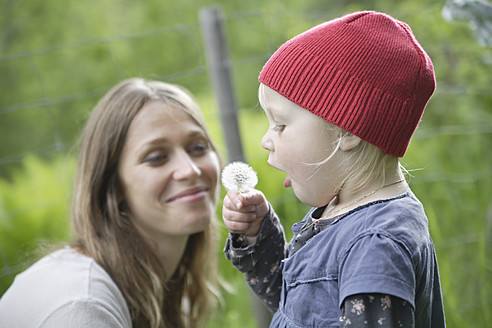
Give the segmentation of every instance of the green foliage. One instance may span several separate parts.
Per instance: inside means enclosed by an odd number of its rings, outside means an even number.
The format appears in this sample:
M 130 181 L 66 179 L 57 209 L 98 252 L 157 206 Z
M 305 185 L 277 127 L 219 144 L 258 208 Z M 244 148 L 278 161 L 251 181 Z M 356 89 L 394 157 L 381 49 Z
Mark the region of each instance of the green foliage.
M 68 158 L 63 158 L 59 156 L 48 162 L 36 157 L 29 157 L 24 160 L 21 168 L 13 172 L 9 180 L 5 179 L 0 180 L 0 295 L 4 292 L 12 282 L 15 275 L 24 269 L 40 254 L 40 244 L 47 241 L 54 243 L 69 239 L 69 209 L 72 172 L 74 161 Z

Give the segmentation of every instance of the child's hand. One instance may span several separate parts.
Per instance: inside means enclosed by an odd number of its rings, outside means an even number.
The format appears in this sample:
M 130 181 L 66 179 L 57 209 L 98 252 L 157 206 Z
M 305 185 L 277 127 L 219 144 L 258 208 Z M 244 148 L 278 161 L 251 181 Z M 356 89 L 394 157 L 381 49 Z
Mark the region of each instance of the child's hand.
M 264 218 L 267 214 L 269 210 L 269 206 L 265 197 L 261 191 L 254 189 L 252 189 L 245 193 L 239 193 L 233 190 L 228 191 L 228 192 L 224 199 L 222 212 L 224 224 L 231 233 L 244 234 L 247 238 L 250 244 L 255 240 Z

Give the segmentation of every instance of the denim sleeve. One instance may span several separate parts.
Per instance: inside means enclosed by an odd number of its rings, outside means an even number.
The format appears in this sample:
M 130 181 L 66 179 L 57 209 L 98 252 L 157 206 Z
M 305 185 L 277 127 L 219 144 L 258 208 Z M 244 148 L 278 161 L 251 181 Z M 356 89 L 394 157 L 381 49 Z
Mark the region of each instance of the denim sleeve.
M 341 257 L 340 261 L 339 276 L 339 283 L 340 293 L 339 298 L 340 304 L 347 297 L 351 295 L 367 293 L 380 293 L 398 297 L 410 303 L 412 307 L 415 307 L 416 276 L 414 266 L 415 261 L 410 250 L 401 242 L 393 236 L 383 231 L 366 231 L 365 233 L 355 237 Z
M 224 250 L 225 255 L 238 270 L 244 274 L 248 284 L 270 310 L 275 311 L 278 309 L 282 284 L 282 273 L 280 269 L 280 263 L 287 255 L 286 249 L 287 249 L 284 231 L 279 221 L 277 216 L 271 208 L 263 222 L 255 243 L 249 246 L 242 235 L 234 234 L 230 234 L 226 242 Z

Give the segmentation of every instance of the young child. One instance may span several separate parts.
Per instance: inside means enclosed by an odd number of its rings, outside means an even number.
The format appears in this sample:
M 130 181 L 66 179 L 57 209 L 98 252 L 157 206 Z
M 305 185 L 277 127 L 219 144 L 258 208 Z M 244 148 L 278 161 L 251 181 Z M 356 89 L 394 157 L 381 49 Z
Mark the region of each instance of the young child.
M 303 220 L 292 227 L 294 238 L 287 244 L 279 220 L 261 192 L 255 189 L 247 193 L 228 192 L 223 203 L 223 221 L 231 233 L 226 243 L 225 253 L 235 267 L 244 273 L 250 286 L 271 310 L 276 311 L 270 327 L 445 327 L 445 322 L 437 263 L 424 209 L 405 181 L 398 159 L 404 155 L 412 135 L 435 88 L 433 65 L 407 25 L 385 14 L 370 11 L 353 13 L 317 26 L 293 38 L 281 46 L 266 63 L 260 74 L 259 100 L 269 120 L 269 128 L 262 140 L 262 147 L 269 151 L 268 164 L 286 173 L 284 187 L 292 187 L 297 198 L 312 208 Z

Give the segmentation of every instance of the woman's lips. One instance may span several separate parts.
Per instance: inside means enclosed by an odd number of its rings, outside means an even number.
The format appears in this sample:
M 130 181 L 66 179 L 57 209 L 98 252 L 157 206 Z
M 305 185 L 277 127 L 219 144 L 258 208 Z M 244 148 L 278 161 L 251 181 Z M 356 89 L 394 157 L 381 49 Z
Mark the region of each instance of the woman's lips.
M 192 187 L 194 188 L 190 188 L 178 193 L 167 200 L 167 203 L 175 202 L 178 203 L 189 203 L 204 199 L 208 194 L 208 188 L 204 187 Z

